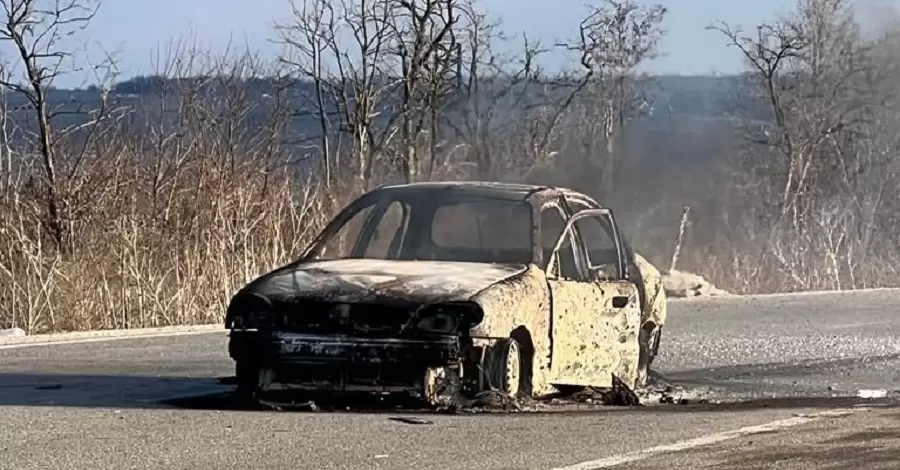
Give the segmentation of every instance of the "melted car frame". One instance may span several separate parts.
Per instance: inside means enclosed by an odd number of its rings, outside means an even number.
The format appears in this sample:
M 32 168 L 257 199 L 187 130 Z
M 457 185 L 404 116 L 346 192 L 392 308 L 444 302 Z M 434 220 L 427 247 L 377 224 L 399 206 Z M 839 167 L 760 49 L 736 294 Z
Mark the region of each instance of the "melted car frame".
M 233 297 L 225 319 L 230 331 L 229 351 L 236 364 L 240 392 L 254 394 L 278 388 L 333 392 L 400 393 L 421 397 L 434 404 L 487 390 L 498 390 L 509 396 L 546 394 L 561 385 L 604 385 L 612 382 L 612 375 L 628 376 L 628 384 L 637 385 L 656 352 L 666 304 L 659 318 L 650 319 L 644 279 L 610 212 L 583 195 L 570 190 L 527 185 L 470 182 L 464 183 L 424 183 L 381 187 L 360 197 L 339 213 L 298 260 L 252 281 Z M 518 226 L 519 251 L 498 242 L 492 250 L 462 249 L 426 252 L 435 208 L 468 202 L 493 202 L 505 210 L 526 209 L 512 217 L 492 213 L 488 227 Z M 604 336 L 585 336 L 579 324 L 593 330 L 593 313 L 578 311 L 578 319 L 566 322 L 553 304 L 552 289 L 575 289 L 570 301 L 589 299 L 607 312 L 606 324 L 623 323 L 603 332 L 623 339 L 599 345 Z M 578 218 L 601 217 L 615 245 L 604 253 L 611 270 L 585 261 L 591 257 L 573 226 Z M 384 255 L 365 257 L 390 204 L 408 200 L 412 213 L 403 212 L 404 226 L 389 241 Z M 589 207 L 571 213 L 548 239 L 540 214 L 555 203 L 565 208 L 573 201 Z M 347 248 L 339 248 L 336 256 L 328 256 L 328 246 L 355 217 L 369 207 L 371 211 Z M 570 279 L 560 274 L 559 251 L 568 242 L 573 253 L 570 265 L 590 278 L 563 288 Z M 593 342 L 600 352 L 584 354 L 584 345 Z

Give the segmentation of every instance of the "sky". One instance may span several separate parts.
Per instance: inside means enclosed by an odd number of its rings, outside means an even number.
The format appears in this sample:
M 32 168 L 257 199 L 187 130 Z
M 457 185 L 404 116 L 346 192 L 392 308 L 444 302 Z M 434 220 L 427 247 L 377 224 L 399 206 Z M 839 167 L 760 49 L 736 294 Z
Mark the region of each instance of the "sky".
M 139 74 L 153 73 L 156 54 L 177 38 L 194 38 L 200 45 L 215 49 L 224 49 L 230 42 L 239 47 L 246 45 L 274 58 L 278 48 L 269 41 L 274 37 L 273 22 L 289 19 L 289 0 L 105 0 L 86 33 L 70 39 L 72 46 L 83 49 L 88 41 L 91 55 L 96 59 L 102 49 L 115 54 L 122 79 Z M 704 29 L 708 24 L 720 20 L 746 28 L 788 12 L 796 5 L 796 0 L 640 0 L 643 4 L 659 3 L 669 8 L 663 27 L 667 33 L 660 46 L 663 55 L 647 68 L 651 72 L 669 74 L 686 74 L 733 73 L 742 69 L 741 59 L 734 49 L 728 48 L 722 34 Z M 577 34 L 578 23 L 585 11 L 585 0 L 481 0 L 486 9 L 503 20 L 505 31 L 525 31 L 548 42 Z M 56 86 L 79 86 L 87 76 L 82 73 L 57 79 Z M 900 0 L 864 0 L 868 3 L 899 4 Z M 9 52 L 8 46 L 1 46 L 0 51 Z

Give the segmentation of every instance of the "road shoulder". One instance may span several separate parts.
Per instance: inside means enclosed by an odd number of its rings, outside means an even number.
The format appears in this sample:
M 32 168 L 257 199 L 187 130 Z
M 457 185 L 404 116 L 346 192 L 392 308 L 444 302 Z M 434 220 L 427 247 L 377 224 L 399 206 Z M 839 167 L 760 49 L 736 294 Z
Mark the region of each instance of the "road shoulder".
M 867 470 L 896 469 L 900 463 L 900 407 L 856 409 L 850 414 L 839 416 L 826 416 L 792 427 L 785 427 L 767 432 L 744 435 L 708 445 L 693 447 L 679 451 L 657 454 L 645 459 L 602 468 L 638 470 L 669 470 L 675 468 L 725 468 L 737 470 L 760 470 L 789 468 L 799 470 L 827 468 L 831 470 Z

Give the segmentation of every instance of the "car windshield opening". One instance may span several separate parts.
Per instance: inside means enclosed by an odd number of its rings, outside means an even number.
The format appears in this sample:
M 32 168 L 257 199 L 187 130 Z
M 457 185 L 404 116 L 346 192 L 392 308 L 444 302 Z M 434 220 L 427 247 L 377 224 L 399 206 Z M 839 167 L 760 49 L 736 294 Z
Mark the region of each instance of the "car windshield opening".
M 526 201 L 466 195 L 442 195 L 436 198 L 423 195 L 419 197 L 398 197 L 379 200 L 357 208 L 349 208 L 335 219 L 344 221 L 326 230 L 326 235 L 313 250 L 312 259 L 327 259 L 365 258 L 369 259 L 458 261 L 488 263 L 529 263 L 532 259 L 532 208 Z

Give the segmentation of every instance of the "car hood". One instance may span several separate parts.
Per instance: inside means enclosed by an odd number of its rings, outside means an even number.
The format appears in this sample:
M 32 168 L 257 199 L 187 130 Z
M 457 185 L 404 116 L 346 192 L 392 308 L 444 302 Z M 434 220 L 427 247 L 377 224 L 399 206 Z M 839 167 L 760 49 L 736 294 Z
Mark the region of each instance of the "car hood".
M 377 302 L 401 304 L 418 304 L 442 301 L 467 300 L 485 288 L 521 273 L 527 269 L 526 265 L 503 265 L 480 263 L 437 261 L 406 261 L 367 259 L 343 259 L 308 262 L 279 269 L 257 279 L 244 289 L 244 293 L 253 294 L 275 302 L 289 302 L 294 299 L 312 299 L 337 302 Z

